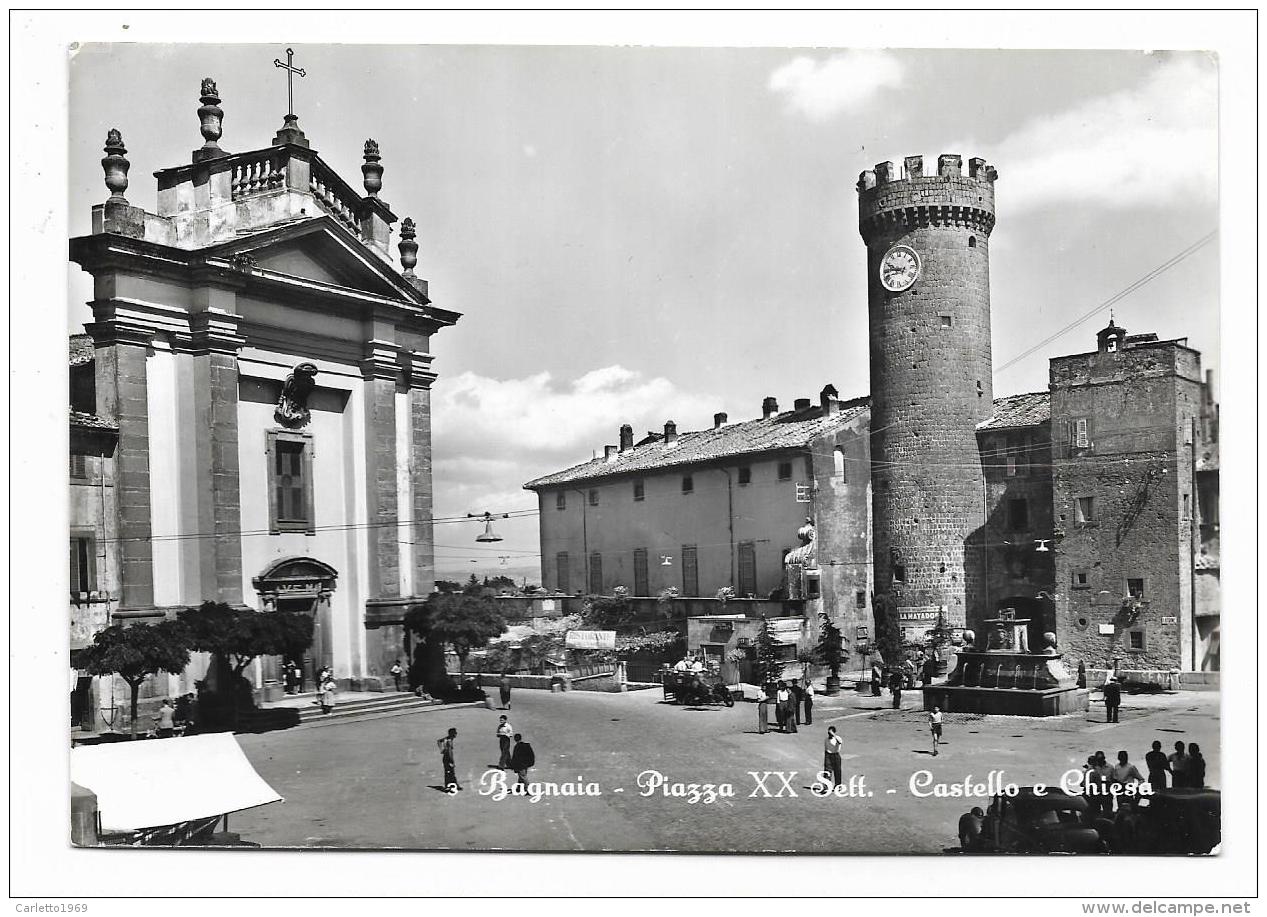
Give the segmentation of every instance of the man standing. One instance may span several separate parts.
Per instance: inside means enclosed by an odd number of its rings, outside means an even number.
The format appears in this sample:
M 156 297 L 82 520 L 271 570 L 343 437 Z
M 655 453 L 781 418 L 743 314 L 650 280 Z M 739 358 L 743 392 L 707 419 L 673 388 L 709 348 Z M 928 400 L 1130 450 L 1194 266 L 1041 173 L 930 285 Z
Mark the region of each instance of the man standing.
M 521 785 L 526 787 L 528 783 L 527 775 L 530 768 L 535 765 L 535 755 L 530 744 L 522 740 L 521 734 L 515 734 L 513 738 L 515 743 L 509 764 L 518 777 L 517 786 Z
M 458 781 L 456 771 L 454 742 L 457 736 L 457 729 L 450 727 L 446 737 L 436 740 L 441 753 L 442 762 L 444 773 L 444 786 L 446 791 L 452 794 L 463 789 Z
M 1119 723 L 1119 709 L 1121 702 L 1121 691 L 1120 686 L 1111 674 L 1102 689 L 1106 711 L 1106 723 Z
M 831 776 L 833 788 L 842 784 L 842 760 L 841 753 L 842 741 L 838 735 L 835 726 L 829 726 L 824 748 L 825 753 L 823 770 Z
M 790 701 L 793 711 L 793 719 L 798 726 L 802 721 L 802 706 L 804 694 L 804 690 L 799 679 L 794 679 L 789 686 L 789 691 L 791 696 Z
M 759 734 L 766 734 L 769 730 L 769 716 L 768 711 L 770 700 L 765 690 L 763 689 L 757 705 L 758 709 L 758 730 Z
M 390 671 L 394 681 L 395 691 L 399 692 L 401 689 L 401 678 L 403 674 L 403 669 L 400 660 L 396 659 Z
M 812 714 L 814 703 L 813 699 L 814 691 L 813 683 L 807 680 L 804 687 L 802 699 L 804 710 L 804 722 L 807 726 L 812 724 Z
M 504 771 L 510 764 L 511 758 L 511 740 L 514 733 L 513 727 L 508 722 L 507 716 L 503 715 L 499 719 L 499 723 L 496 729 L 500 754 L 498 768 Z
M 1129 762 L 1129 757 L 1127 751 L 1123 750 L 1118 753 L 1118 763 L 1112 767 L 1110 778 L 1113 793 L 1112 797 L 1117 808 L 1121 808 L 1122 799 L 1136 799 L 1134 795 L 1127 795 L 1127 788 L 1145 782 L 1143 776 L 1135 765 Z
M 871 692 L 873 696 L 878 697 L 882 696 L 883 680 L 883 673 L 881 668 L 878 663 L 873 663 L 871 667 Z
M 890 678 L 890 688 L 892 695 L 892 705 L 893 709 L 899 709 L 901 705 L 901 698 L 905 677 L 903 671 L 900 666 L 894 666 Z
M 174 736 L 175 718 L 175 709 L 170 699 L 164 698 L 158 712 L 154 717 L 156 724 L 156 734 L 158 738 L 168 738 Z
M 1175 752 L 1168 757 L 1169 769 L 1172 775 L 1172 786 L 1178 788 L 1190 786 L 1189 775 L 1191 760 L 1185 750 L 1185 744 L 1181 741 L 1175 741 Z
M 942 735 L 942 714 L 938 706 L 934 706 L 929 713 L 929 721 L 932 740 L 932 755 L 936 757 L 939 753 L 938 747 L 941 741 Z
M 775 697 L 776 709 L 776 717 L 777 723 L 781 731 L 788 732 L 787 708 L 790 694 L 785 683 L 781 680 L 778 684 Z
M 507 671 L 503 671 L 499 680 L 499 695 L 502 708 L 509 710 L 511 706 L 511 682 Z
M 1167 785 L 1166 773 L 1170 770 L 1169 762 L 1164 752 L 1160 741 L 1152 741 L 1152 750 L 1147 753 L 1145 757 L 1146 766 L 1148 771 L 1148 782 L 1155 792 L 1166 789 Z

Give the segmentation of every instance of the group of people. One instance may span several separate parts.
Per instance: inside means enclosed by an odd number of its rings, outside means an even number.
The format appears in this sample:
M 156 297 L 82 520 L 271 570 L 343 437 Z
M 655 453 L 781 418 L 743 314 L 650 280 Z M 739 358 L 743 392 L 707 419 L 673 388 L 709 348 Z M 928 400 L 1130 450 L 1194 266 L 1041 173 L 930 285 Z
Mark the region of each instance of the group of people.
M 769 714 L 769 707 L 772 702 L 775 707 L 776 724 L 779 730 L 786 733 L 795 733 L 802 722 L 807 725 L 812 724 L 812 717 L 814 688 L 808 680 L 795 679 L 790 682 L 780 681 L 775 685 L 766 687 L 758 703 L 758 730 L 761 735 L 770 731 Z
M 1173 754 L 1166 755 L 1160 741 L 1153 741 L 1151 749 L 1145 756 L 1146 778 L 1131 760 L 1127 751 L 1118 751 L 1116 764 L 1110 764 L 1104 752 L 1098 751 L 1088 757 L 1084 768 L 1084 792 L 1093 813 L 1110 814 L 1126 801 L 1137 799 L 1137 795 L 1127 792 L 1125 788 L 1144 783 L 1149 784 L 1154 792 L 1172 788 L 1201 788 L 1205 786 L 1206 764 L 1198 744 L 1175 741 Z
M 282 666 L 282 676 L 285 694 L 292 695 L 302 693 L 304 680 L 302 667 L 298 661 L 290 660 L 284 660 Z
M 914 659 L 906 658 L 894 665 L 883 665 L 878 661 L 872 664 L 870 675 L 871 692 L 873 696 L 880 697 L 883 689 L 886 685 L 891 693 L 893 709 L 900 708 L 902 691 L 908 687 L 915 687 L 919 681 L 926 686 L 932 683 L 937 671 L 937 660 L 932 656 L 921 656 Z
M 530 744 L 524 740 L 522 734 L 516 732 L 506 716 L 502 715 L 495 730 L 499 751 L 498 770 L 511 770 L 518 776 L 517 785 L 528 786 L 528 771 L 535 765 L 535 753 Z M 455 744 L 458 733 L 457 728 L 449 728 L 445 736 L 436 741 L 440 751 L 445 792 L 453 794 L 464 789 L 457 778 L 456 751 Z

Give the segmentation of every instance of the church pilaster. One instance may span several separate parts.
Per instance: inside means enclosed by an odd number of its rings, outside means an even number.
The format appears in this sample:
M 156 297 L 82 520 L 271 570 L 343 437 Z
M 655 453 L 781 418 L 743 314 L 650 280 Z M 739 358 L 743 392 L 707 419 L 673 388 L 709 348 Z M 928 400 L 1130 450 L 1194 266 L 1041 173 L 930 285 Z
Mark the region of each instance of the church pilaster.
M 365 385 L 366 445 L 366 476 L 368 517 L 367 543 L 369 566 L 369 595 L 375 599 L 398 597 L 400 593 L 400 558 L 397 523 L 399 516 L 396 459 L 396 415 L 395 402 L 400 375 L 399 350 L 394 343 L 374 339 L 367 344 L 367 355 L 361 365 Z
M 242 603 L 242 566 L 238 410 L 238 353 L 246 340 L 237 333 L 237 316 L 217 311 L 203 311 L 191 316 L 190 346 L 193 364 L 195 460 L 197 464 L 194 480 L 198 496 L 198 531 L 212 533 L 212 537 L 198 540 L 201 594 L 194 598 L 232 603 Z
M 121 594 L 119 611 L 153 608 L 154 604 L 148 408 L 147 357 L 154 330 L 142 324 L 109 319 L 89 324 L 87 329 L 94 339 L 98 415 L 115 420 L 119 428 L 116 477 Z

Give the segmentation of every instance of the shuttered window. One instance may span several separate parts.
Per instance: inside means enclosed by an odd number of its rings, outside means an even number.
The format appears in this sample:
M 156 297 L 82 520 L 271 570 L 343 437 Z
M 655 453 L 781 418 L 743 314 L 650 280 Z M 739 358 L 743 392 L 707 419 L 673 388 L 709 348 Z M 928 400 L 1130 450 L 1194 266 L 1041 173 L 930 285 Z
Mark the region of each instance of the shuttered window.
M 602 560 L 600 552 L 594 552 L 590 554 L 589 575 L 589 593 L 593 595 L 601 595 L 603 590 Z
M 743 542 L 738 545 L 738 574 L 739 582 L 738 591 L 741 596 L 755 595 L 757 591 L 755 545 L 751 542 Z
M 70 590 L 72 594 L 97 591 L 95 563 L 95 539 L 89 535 L 72 535 L 70 539 Z
M 648 556 L 646 548 L 639 548 L 634 550 L 634 591 L 636 596 L 645 596 L 649 595 Z
M 268 465 L 269 483 L 270 530 L 274 533 L 285 531 L 301 531 L 311 534 L 315 532 L 315 517 L 313 504 L 312 435 L 277 431 L 267 431 L 266 456 Z
M 699 596 L 699 587 L 697 549 L 695 545 L 683 545 L 682 550 L 682 592 L 684 596 Z
M 570 592 L 569 558 L 567 552 L 559 552 L 556 556 L 556 590 L 563 592 Z

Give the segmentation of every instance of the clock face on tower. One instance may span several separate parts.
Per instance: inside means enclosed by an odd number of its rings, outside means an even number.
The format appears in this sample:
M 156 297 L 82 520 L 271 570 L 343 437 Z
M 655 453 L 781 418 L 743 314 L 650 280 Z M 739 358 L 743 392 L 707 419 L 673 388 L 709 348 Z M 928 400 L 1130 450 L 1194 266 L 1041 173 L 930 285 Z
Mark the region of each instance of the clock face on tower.
M 907 245 L 896 245 L 885 254 L 880 263 L 879 272 L 881 282 L 884 288 L 892 292 L 901 292 L 912 286 L 919 276 L 921 268 L 921 264 L 918 254 Z

